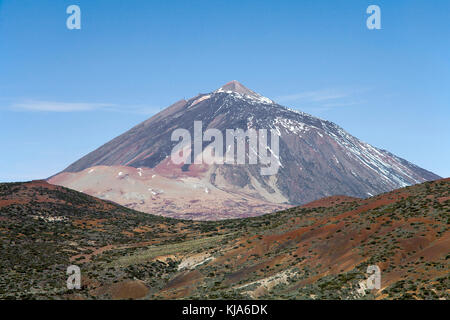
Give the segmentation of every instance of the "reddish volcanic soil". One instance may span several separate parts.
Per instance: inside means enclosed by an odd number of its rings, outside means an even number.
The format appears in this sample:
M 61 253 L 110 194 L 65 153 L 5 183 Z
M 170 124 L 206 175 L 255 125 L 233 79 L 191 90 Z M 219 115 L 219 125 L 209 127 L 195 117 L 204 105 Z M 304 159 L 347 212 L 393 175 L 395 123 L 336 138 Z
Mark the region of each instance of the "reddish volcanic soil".
M 340 195 L 336 195 L 338 196 L 333 196 L 324 198 L 314 201 L 308 203 L 304 205 L 302 205 L 303 208 L 307 208 L 326 207 L 331 207 L 340 204 L 348 202 L 358 202 L 363 199 L 358 198 Z

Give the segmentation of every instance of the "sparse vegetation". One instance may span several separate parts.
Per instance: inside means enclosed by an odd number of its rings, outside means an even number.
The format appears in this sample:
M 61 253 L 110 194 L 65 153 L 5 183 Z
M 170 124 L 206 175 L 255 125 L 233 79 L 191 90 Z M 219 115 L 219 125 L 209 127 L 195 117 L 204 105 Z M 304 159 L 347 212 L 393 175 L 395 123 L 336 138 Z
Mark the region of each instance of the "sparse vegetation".
M 414 186 L 364 200 L 336 201 L 329 205 L 299 207 L 254 218 L 206 222 L 178 220 L 141 213 L 64 188 L 50 185 L 43 182 L 0 184 L 0 299 L 62 299 L 80 297 L 88 299 L 123 298 L 122 285 L 135 286 L 142 295 L 136 298 L 159 299 L 187 298 L 198 299 L 374 299 L 448 299 L 450 286 L 448 245 L 450 208 L 449 179 Z M 366 269 L 371 264 L 379 265 L 382 273 L 382 288 L 378 290 L 361 290 L 361 283 L 367 278 Z M 72 264 L 80 265 L 82 272 L 82 290 L 70 290 L 66 288 L 66 267 Z

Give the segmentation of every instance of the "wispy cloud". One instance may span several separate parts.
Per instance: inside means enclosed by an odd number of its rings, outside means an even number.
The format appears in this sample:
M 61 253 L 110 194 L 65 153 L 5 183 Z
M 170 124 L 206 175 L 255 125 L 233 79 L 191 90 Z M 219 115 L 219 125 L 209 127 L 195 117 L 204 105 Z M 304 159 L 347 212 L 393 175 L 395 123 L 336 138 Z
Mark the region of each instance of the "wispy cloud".
M 351 106 L 364 104 L 363 103 L 366 101 L 362 100 L 354 100 L 356 101 L 352 101 L 334 102 L 326 103 L 322 104 L 322 106 L 327 108 L 340 107 Z
M 108 103 L 73 102 L 52 101 L 30 100 L 25 101 L 10 103 L 9 109 L 19 111 L 48 112 L 84 112 L 100 110 L 107 112 L 123 112 L 147 115 L 153 114 L 159 110 L 160 108 L 143 104 L 135 105 L 120 105 Z
M 341 92 L 334 90 L 318 90 L 316 91 L 310 91 L 287 95 L 277 97 L 276 100 L 280 102 L 302 102 L 300 101 L 309 102 L 316 102 L 332 100 L 344 98 L 348 97 L 350 95 L 346 92 Z
M 162 108 L 154 106 L 152 106 L 144 104 L 138 104 L 136 105 L 118 106 L 114 108 L 111 108 L 110 111 L 122 112 L 138 114 L 145 115 L 152 115 L 162 110 Z
M 29 100 L 27 101 L 14 103 L 10 106 L 12 109 L 19 110 L 37 111 L 54 112 L 70 112 L 89 111 L 108 108 L 114 107 L 114 104 L 100 103 L 96 103 L 76 102 L 78 103 L 69 102 L 43 101 Z
M 299 107 L 323 111 L 336 107 L 341 107 L 358 105 L 364 103 L 364 100 L 357 97 L 362 93 L 368 90 L 367 88 L 362 88 L 358 89 L 325 89 L 301 92 L 277 97 L 275 100 L 280 103 L 291 103 Z

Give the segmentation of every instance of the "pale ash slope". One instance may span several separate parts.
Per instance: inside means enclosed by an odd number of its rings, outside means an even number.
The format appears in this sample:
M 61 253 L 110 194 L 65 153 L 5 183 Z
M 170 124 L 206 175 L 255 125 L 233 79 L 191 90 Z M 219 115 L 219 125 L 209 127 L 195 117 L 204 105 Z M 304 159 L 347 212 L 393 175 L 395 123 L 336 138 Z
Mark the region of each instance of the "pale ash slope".
M 166 172 L 160 169 L 140 168 L 125 166 L 95 166 L 76 173 L 65 172 L 51 178 L 50 183 L 67 187 L 104 200 L 109 200 L 138 211 L 175 218 L 198 220 L 219 220 L 233 218 L 249 217 L 277 211 L 291 207 L 290 205 L 283 204 L 260 199 L 256 196 L 241 190 L 241 192 L 228 192 L 218 188 L 202 177 L 207 177 L 206 173 L 194 175 L 182 172 L 179 168 L 171 168 Z M 171 175 L 165 175 L 168 171 Z
M 261 176 L 259 165 L 215 165 L 200 169 L 196 165 L 184 166 L 183 170 L 211 183 L 215 187 L 226 192 L 243 192 L 264 200 L 277 203 L 305 203 L 327 196 L 339 194 L 360 197 L 366 197 L 409 185 L 440 178 L 436 175 L 388 152 L 372 146 L 351 135 L 334 123 L 286 108 L 246 88 L 235 80 L 213 92 L 199 95 L 187 101 L 183 100 L 178 102 L 82 158 L 67 168 L 64 172 L 78 172 L 94 166 L 125 166 L 165 170 L 167 176 L 171 175 L 168 159 L 175 142 L 171 142 L 170 137 L 174 129 L 183 128 L 190 130 L 193 136 L 193 120 L 203 120 L 203 129 L 216 128 L 223 131 L 236 128 L 275 129 L 280 139 L 280 159 L 281 167 L 275 176 Z

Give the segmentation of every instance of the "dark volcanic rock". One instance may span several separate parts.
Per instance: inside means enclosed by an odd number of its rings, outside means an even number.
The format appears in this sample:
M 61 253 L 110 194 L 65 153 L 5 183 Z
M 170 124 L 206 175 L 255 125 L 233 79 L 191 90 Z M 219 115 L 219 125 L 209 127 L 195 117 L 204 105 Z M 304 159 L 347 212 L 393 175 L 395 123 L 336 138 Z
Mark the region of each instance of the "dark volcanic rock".
M 65 172 L 77 172 L 93 166 L 104 165 L 108 166 L 119 165 L 154 168 L 169 156 L 176 142 L 171 141 L 171 133 L 178 128 L 188 129 L 193 136 L 194 121 L 202 120 L 204 132 L 207 128 L 216 128 L 222 131 L 225 139 L 225 129 L 275 129 L 279 135 L 280 159 L 281 167 L 274 177 L 260 175 L 259 165 L 236 165 L 231 168 L 225 165 L 214 165 L 210 173 L 209 181 L 216 183 L 220 175 L 229 184 L 242 188 L 264 190 L 268 193 L 280 193 L 289 203 L 306 203 L 326 196 L 339 195 L 366 197 L 405 186 L 436 179 L 440 177 L 384 150 L 379 149 L 359 140 L 335 124 L 282 106 L 246 88 L 236 81 L 232 81 L 221 88 L 209 94 L 201 94 L 187 101 L 183 100 L 178 102 L 97 149 L 68 167 Z M 182 170 L 190 170 L 189 166 L 185 165 Z

